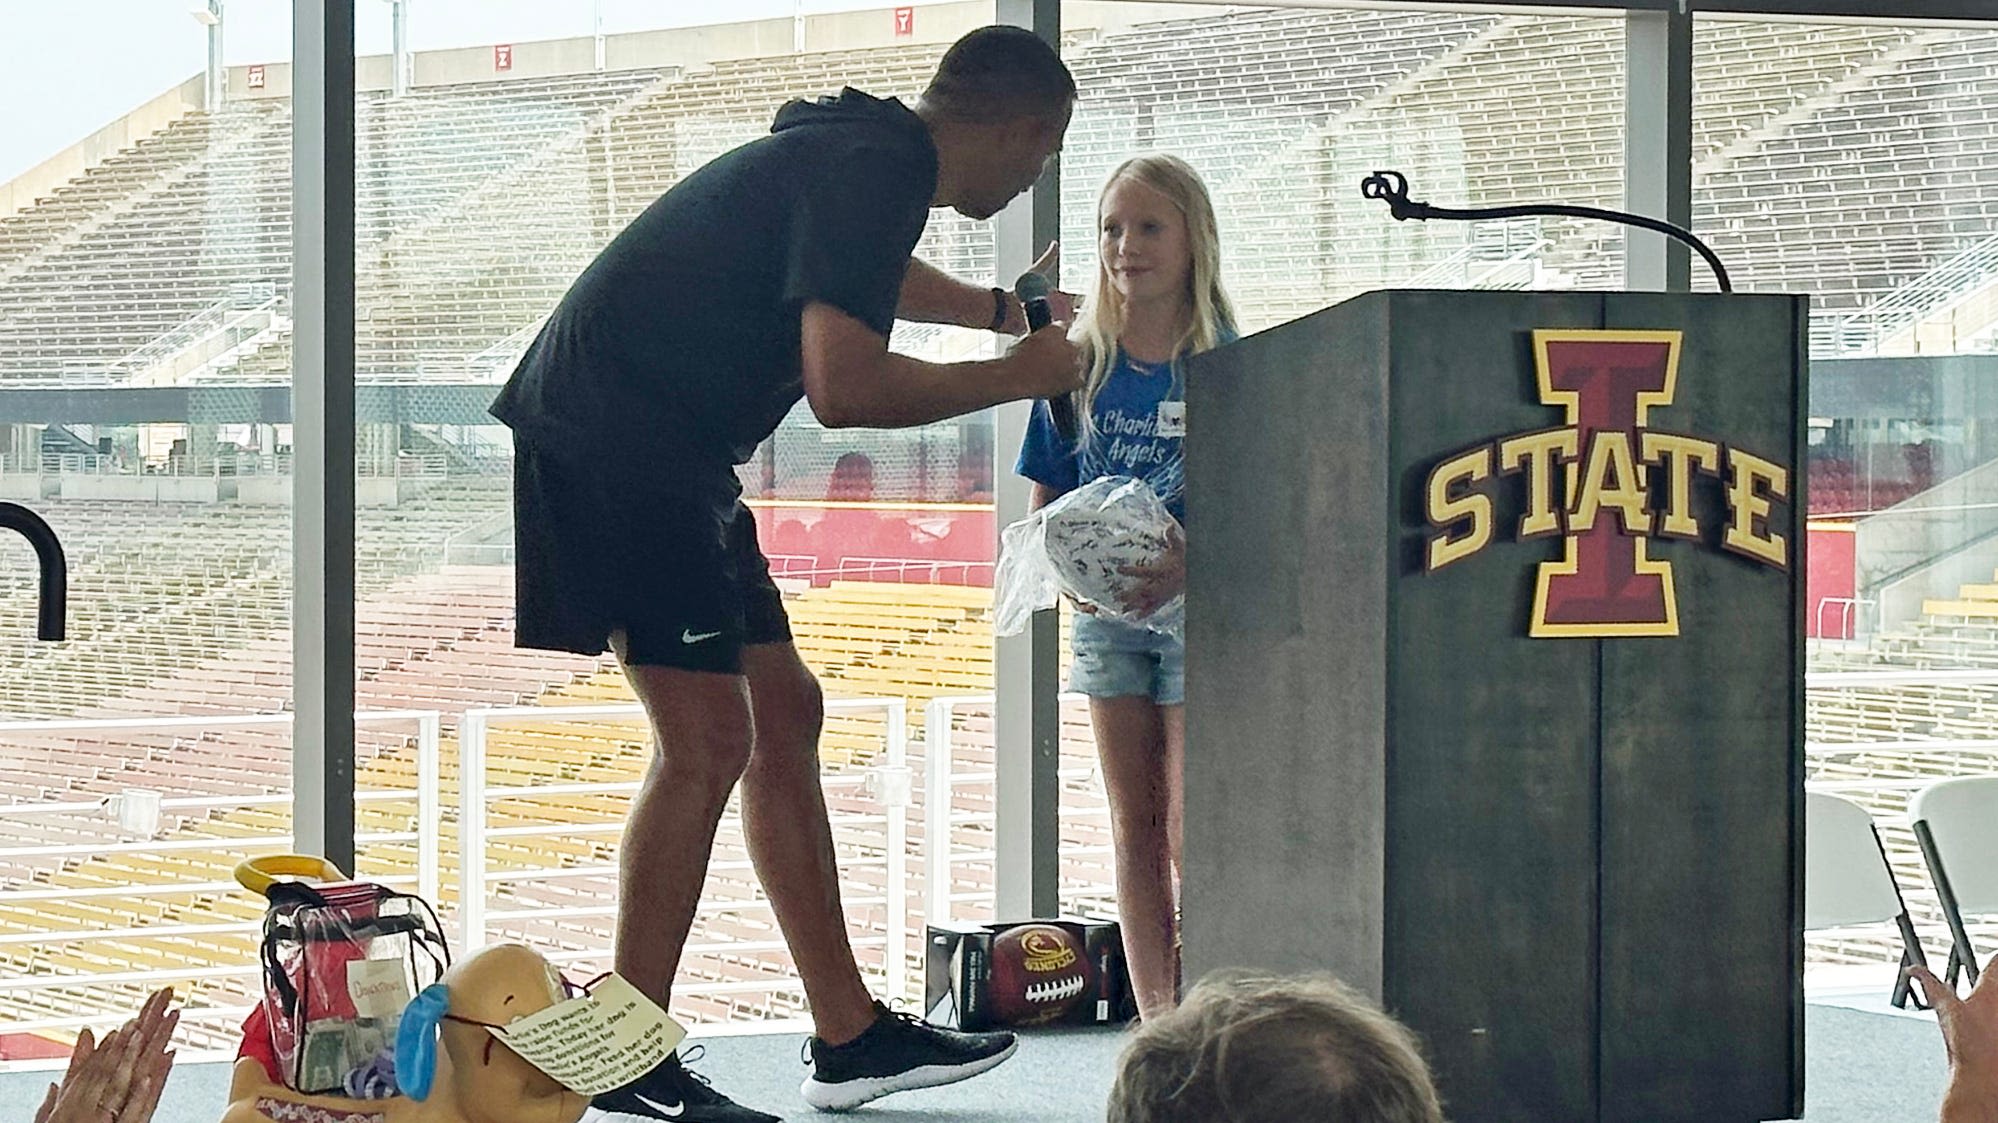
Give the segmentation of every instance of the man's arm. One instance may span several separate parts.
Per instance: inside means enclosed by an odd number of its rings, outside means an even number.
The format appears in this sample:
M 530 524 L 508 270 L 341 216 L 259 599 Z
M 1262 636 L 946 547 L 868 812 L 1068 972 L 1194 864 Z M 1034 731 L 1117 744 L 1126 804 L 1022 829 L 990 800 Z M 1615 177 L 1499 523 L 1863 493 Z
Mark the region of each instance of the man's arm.
M 886 340 L 860 321 L 828 303 L 813 301 L 804 306 L 801 325 L 801 366 L 805 394 L 819 420 L 828 427 L 902 428 L 943 420 L 1013 400 L 1051 396 L 1073 391 L 1082 381 L 1080 351 L 1066 337 L 1064 325 L 1054 325 L 1020 340 L 1005 356 L 996 359 L 940 364 L 887 352 Z
M 984 330 L 991 329 L 996 305 L 991 288 L 964 282 L 913 256 L 905 271 L 896 314 L 899 319 L 917 322 L 946 324 Z M 1009 291 L 1002 291 L 1006 311 L 999 330 L 1008 335 L 1025 335 L 1029 330 L 1020 301 Z M 1056 287 L 1049 295 L 1051 318 L 1064 323 L 1072 319 L 1077 302 L 1075 296 Z M 1051 283 L 1059 269 L 1059 243 L 1051 243 L 1029 270 L 1049 278 Z
M 896 314 L 899 319 L 925 323 L 945 324 L 983 330 L 991 328 L 995 310 L 995 301 L 990 288 L 977 286 L 958 279 L 913 256 L 903 277 Z M 1018 336 L 1026 332 L 1024 316 L 1019 300 L 1007 292 L 1003 297 L 1007 311 L 1000 330 Z

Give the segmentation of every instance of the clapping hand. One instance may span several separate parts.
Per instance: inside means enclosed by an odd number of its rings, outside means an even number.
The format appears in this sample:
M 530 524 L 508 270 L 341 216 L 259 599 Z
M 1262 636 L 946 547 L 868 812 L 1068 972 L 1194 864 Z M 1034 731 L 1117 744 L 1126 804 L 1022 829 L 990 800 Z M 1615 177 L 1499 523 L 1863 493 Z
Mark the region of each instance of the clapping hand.
M 138 1015 L 97 1042 L 87 1027 L 79 1036 L 63 1079 L 51 1085 L 33 1123 L 148 1123 L 158 1103 L 174 1054 L 167 1048 L 181 1013 L 171 1008 L 172 988 L 163 988 L 150 996 Z

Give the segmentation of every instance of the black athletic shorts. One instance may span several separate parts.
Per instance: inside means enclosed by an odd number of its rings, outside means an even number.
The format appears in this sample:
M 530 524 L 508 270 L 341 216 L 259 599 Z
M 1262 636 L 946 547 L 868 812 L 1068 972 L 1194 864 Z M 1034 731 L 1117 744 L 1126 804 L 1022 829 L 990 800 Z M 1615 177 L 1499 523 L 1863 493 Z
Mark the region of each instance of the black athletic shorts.
M 626 662 L 732 674 L 740 673 L 743 646 L 787 641 L 792 637 L 782 600 L 757 541 L 753 515 L 740 499 L 740 484 L 728 466 L 657 474 L 619 472 L 610 459 L 588 463 L 517 440 L 515 467 L 517 646 L 597 655 L 609 649 L 613 632 L 623 631 Z

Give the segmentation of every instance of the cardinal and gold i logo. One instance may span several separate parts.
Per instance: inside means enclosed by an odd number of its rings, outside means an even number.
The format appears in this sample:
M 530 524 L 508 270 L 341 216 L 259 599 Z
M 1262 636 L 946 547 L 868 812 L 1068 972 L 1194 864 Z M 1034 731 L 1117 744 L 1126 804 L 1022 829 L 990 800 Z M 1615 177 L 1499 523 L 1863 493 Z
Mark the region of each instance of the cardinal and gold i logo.
M 1538 637 L 1675 636 L 1680 632 L 1672 564 L 1648 555 L 1652 538 L 1703 539 L 1703 529 L 1692 507 L 1695 477 L 1720 477 L 1727 514 L 1721 548 L 1779 570 L 1789 567 L 1789 544 L 1768 526 L 1773 504 L 1789 499 L 1789 469 L 1739 448 L 1671 431 L 1658 422 L 1677 394 L 1681 331 L 1536 330 L 1533 335 L 1539 402 L 1563 411 L 1560 424 L 1488 442 L 1447 458 L 1430 471 L 1425 488 L 1425 515 L 1432 530 L 1424 546 L 1425 571 L 1434 572 L 1478 554 L 1495 540 L 1494 504 L 1486 480 L 1517 476 L 1524 490 L 1524 511 L 1514 531 L 1518 540 L 1562 537 L 1562 558 L 1539 563 L 1529 635 Z

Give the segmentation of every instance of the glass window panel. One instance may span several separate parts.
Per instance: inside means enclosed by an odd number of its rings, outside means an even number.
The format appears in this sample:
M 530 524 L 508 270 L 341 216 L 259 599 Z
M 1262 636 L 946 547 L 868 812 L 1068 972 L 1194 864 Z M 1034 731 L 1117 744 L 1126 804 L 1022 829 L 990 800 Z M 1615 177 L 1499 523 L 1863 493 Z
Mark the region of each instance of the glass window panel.
M 604 4 L 603 68 L 596 67 L 592 4 L 571 1 L 509 21 L 486 16 L 478 46 L 467 29 L 416 22 L 413 85 L 397 97 L 383 60 L 363 60 L 357 148 L 361 508 L 358 625 L 361 706 L 440 711 L 450 746 L 467 710 L 529 706 L 530 713 L 484 719 L 485 848 L 464 859 L 462 820 L 445 827 L 450 916 L 462 924 L 466 898 L 484 915 L 474 939 L 525 938 L 586 973 L 608 968 L 616 897 L 616 851 L 631 792 L 652 750 L 644 723 L 625 711 L 568 718 L 560 707 L 637 705 L 614 660 L 513 648 L 512 435 L 483 412 L 567 287 L 612 237 L 683 177 L 721 153 L 763 135 L 783 101 L 836 92 L 844 84 L 913 101 L 950 39 L 972 26 L 958 13 L 827 12 L 807 5 L 801 36 L 723 20 L 793 15 L 793 6 L 711 6 L 703 18 L 654 5 Z M 978 416 L 906 430 L 827 429 L 802 404 L 738 472 L 763 546 L 786 596 L 797 644 L 831 699 L 821 753 L 855 952 L 877 993 L 921 996 L 923 709 L 933 697 L 990 694 L 990 587 L 994 544 L 991 418 Z M 748 861 L 738 805 L 728 808 L 673 998 L 676 1016 L 701 1022 L 801 1017 L 804 993 Z M 917 253 L 954 274 L 988 284 L 993 271 L 991 227 L 937 211 Z M 902 323 L 892 339 L 896 350 L 942 361 L 990 355 L 988 333 Z M 590 451 L 611 474 L 648 451 L 607 442 Z M 393 847 L 368 849 L 364 867 L 393 870 L 410 856 Z M 707 22 L 698 35 L 667 25 Z M 557 784 L 559 792 L 505 791 Z
M 277 849 L 289 829 L 290 734 L 281 713 L 289 704 L 290 531 L 288 372 L 281 346 L 290 320 L 290 113 L 279 89 L 289 43 L 288 5 L 232 6 L 225 99 L 207 97 L 208 30 L 182 5 L 109 2 L 10 9 L 0 45 L 0 96 L 18 109 L 0 136 L 0 497 L 40 511 L 60 534 L 69 556 L 68 638 L 59 644 L 34 641 L 34 558 L 14 534 L 0 542 L 0 880 L 0 1060 L 63 1056 L 79 1027 L 122 1023 L 149 989 L 172 982 L 188 1006 L 177 1039 L 183 1053 L 233 1049 L 243 1011 L 256 989 L 256 900 L 229 884 L 236 859 Z
M 1161 150 L 1187 159 L 1208 185 L 1220 226 L 1222 274 L 1245 331 L 1257 331 L 1377 287 L 1613 288 L 1622 286 L 1622 229 L 1567 219 L 1394 223 L 1385 206 L 1360 197 L 1362 177 L 1390 168 L 1407 175 L 1413 197 L 1452 208 L 1548 201 L 1621 207 L 1623 192 L 1624 23 L 1618 18 L 1503 13 L 1232 7 L 1226 12 L 1070 4 L 1064 11 L 1069 57 L 1083 95 L 1062 156 L 1063 244 L 1068 280 L 1093 293 L 1100 287 L 1096 200 L 1114 169 L 1130 155 Z M 1086 912 L 1115 912 L 1107 801 L 1085 700 L 1063 706 L 1063 907 Z
M 1943 776 L 1990 773 L 1998 762 L 1989 742 L 1998 696 L 1990 681 L 1947 682 L 1948 673 L 1992 666 L 1998 493 L 1998 245 L 1990 233 L 1997 210 L 1998 30 L 1976 26 L 1928 27 L 1701 18 L 1696 24 L 1695 227 L 1731 265 L 1738 289 L 1806 293 L 1812 297 L 1807 622 L 1813 641 L 1808 699 L 1809 785 L 1854 799 L 1875 813 L 1915 921 L 1934 947 L 1948 944 L 1930 879 L 1902 815 L 1912 791 Z M 1897 933 L 1877 927 L 1812 935 L 1807 944 L 1808 984 L 1815 990 L 1853 988 L 1871 998 L 1884 997 L 1900 952 Z

